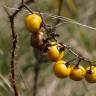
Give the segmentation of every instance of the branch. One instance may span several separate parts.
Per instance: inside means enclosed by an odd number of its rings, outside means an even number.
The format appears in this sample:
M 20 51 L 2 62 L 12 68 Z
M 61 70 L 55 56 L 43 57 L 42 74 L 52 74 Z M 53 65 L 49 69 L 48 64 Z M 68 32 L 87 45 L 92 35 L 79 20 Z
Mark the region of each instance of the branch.
M 58 12 L 57 15 L 60 16 L 61 14 L 62 8 L 63 0 L 59 0 Z M 54 25 L 57 25 L 60 21 L 60 19 L 58 17 L 56 24 Z
M 61 15 L 62 8 L 63 0 L 59 0 L 58 10 L 57 15 L 60 16 L 61 16 Z M 59 18 L 57 18 L 56 23 L 53 25 L 55 26 L 62 20 Z M 53 27 L 52 31 L 53 30 L 55 32 L 56 27 Z
M 15 53 L 17 41 L 17 37 L 14 26 L 14 20 L 17 14 L 20 10 L 16 10 L 12 15 L 9 14 L 6 8 L 4 8 L 6 12 L 8 15 L 10 22 L 11 31 L 12 35 L 12 42 L 11 55 L 11 61 L 10 65 L 11 77 L 11 81 L 14 92 L 15 96 L 19 96 L 19 94 L 16 86 L 16 82 L 15 69 Z M 20 5 L 18 8 L 21 9 L 22 9 Z
M 94 62 L 96 61 L 92 61 L 88 59 L 83 57 L 82 55 L 77 52 L 74 52 L 71 48 L 71 46 L 60 43 L 59 43 L 63 48 L 64 46 L 64 51 L 66 49 L 76 57 L 75 59 L 76 61 L 76 58 L 80 60 L 81 62 L 81 60 L 85 61 L 89 63 L 91 69 L 91 67 L 93 62 Z M 78 66 L 79 65 L 78 61 L 76 65 Z M 73 58 L 73 60 L 74 60 L 74 59 Z
M 33 96 L 36 96 L 37 94 L 37 83 L 39 75 L 40 67 L 40 62 L 38 60 L 37 62 L 34 66 L 34 79 L 33 92 Z
M 16 81 L 15 68 L 15 53 L 17 42 L 17 35 L 15 31 L 14 22 L 16 16 L 21 10 L 25 5 L 22 4 L 24 4 L 24 0 L 22 0 L 22 1 L 19 7 L 18 8 L 19 10 L 14 11 L 14 13 L 13 14 L 9 14 L 9 13 L 7 9 L 7 8 L 4 7 L 5 10 L 9 18 L 10 22 L 11 31 L 12 35 L 12 42 L 11 55 L 11 61 L 10 65 L 11 77 L 11 81 L 14 92 L 14 94 L 15 96 L 19 96 L 19 95 L 16 85 Z

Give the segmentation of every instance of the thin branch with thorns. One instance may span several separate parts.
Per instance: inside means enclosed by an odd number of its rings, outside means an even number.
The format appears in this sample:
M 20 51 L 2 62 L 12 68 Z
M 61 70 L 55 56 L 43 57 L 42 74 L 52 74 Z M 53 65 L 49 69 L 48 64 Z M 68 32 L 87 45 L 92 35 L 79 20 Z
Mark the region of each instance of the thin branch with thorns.
M 7 14 L 10 21 L 11 30 L 12 36 L 12 42 L 11 55 L 11 64 L 10 62 L 11 69 L 10 67 L 11 73 L 11 80 L 12 86 L 14 90 L 14 94 L 15 96 L 19 96 L 19 94 L 18 90 L 16 86 L 16 81 L 15 68 L 15 52 L 17 45 L 17 36 L 14 26 L 14 21 L 17 14 L 21 11 L 23 7 L 24 7 L 28 8 L 25 6 L 24 0 L 22 0 L 21 4 L 20 5 L 17 9 L 18 9 L 20 10 L 15 10 L 13 14 L 10 14 L 6 8 L 5 6 L 4 8 Z

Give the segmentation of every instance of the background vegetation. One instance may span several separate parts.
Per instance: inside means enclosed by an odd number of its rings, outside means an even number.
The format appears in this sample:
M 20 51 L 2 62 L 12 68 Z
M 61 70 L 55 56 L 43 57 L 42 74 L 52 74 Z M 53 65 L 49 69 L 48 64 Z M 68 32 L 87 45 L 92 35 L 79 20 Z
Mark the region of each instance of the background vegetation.
M 18 15 L 15 21 L 15 27 L 18 37 L 18 47 L 16 50 L 16 62 L 15 60 L 16 66 L 17 86 L 19 91 L 21 95 L 19 96 L 72 96 L 95 96 L 96 92 L 95 90 L 96 88 L 96 84 L 90 84 L 85 81 L 85 80 L 78 82 L 73 81 L 68 78 L 64 79 L 59 79 L 53 74 L 53 70 L 52 69 L 53 63 L 48 61 L 47 61 L 40 56 L 41 55 L 38 51 L 33 49 L 30 45 L 30 33 L 26 30 L 25 26 L 24 21 L 26 14 L 28 14 L 28 11 L 24 10 L 18 14 Z M 15 10 L 20 2 L 20 0 L 0 0 L 0 96 L 13 96 L 13 90 L 10 83 L 10 56 L 11 42 L 12 44 L 11 37 L 10 26 L 8 17 L 2 6 L 9 6 L 8 11 L 11 13 Z M 61 35 L 60 36 L 59 41 L 64 43 L 69 44 L 77 51 L 85 57 L 94 60 L 96 60 L 96 29 L 90 29 L 90 28 L 75 24 L 71 21 L 67 21 L 63 19 L 60 22 L 56 27 L 56 32 Z M 63 0 L 61 12 L 61 15 L 68 18 L 75 20 L 83 24 L 90 25 L 88 26 L 96 27 L 96 7 L 95 9 L 96 0 Z M 36 0 L 36 2 L 34 3 L 29 2 L 29 5 L 31 9 L 36 11 L 40 11 L 45 19 L 46 19 L 46 23 L 49 24 L 53 26 L 56 21 L 56 16 L 58 12 L 58 5 L 60 0 Z M 66 51 L 65 58 L 63 59 L 67 60 L 73 57 L 72 56 L 72 55 L 67 52 Z M 81 62 L 84 66 L 88 66 L 89 65 L 84 63 L 86 62 Z M 38 70 L 37 74 L 36 70 Z M 53 14 L 54 16 L 51 15 Z

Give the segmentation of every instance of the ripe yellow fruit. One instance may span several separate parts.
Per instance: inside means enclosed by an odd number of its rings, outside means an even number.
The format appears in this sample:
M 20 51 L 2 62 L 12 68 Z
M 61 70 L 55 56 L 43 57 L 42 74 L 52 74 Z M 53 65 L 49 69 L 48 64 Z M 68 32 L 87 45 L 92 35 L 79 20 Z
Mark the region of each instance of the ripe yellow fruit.
M 32 15 L 28 15 L 26 18 L 25 23 L 28 30 L 28 31 L 33 32 L 37 32 L 40 28 L 42 21 L 41 17 L 39 15 L 35 14 L 30 14 Z
M 68 77 L 70 75 L 70 71 L 71 71 L 70 67 L 67 67 L 65 64 L 66 62 L 62 60 L 59 60 L 61 61 L 57 61 L 53 66 L 53 68 L 54 74 L 59 78 L 63 78 L 61 79 Z
M 80 65 L 77 67 L 74 66 L 71 70 L 70 77 L 72 80 L 78 81 L 83 79 L 86 73 L 86 70 Z
M 54 44 L 56 45 L 51 45 L 48 50 L 47 53 L 48 58 L 53 61 L 57 61 L 62 59 L 64 56 L 64 51 L 60 51 L 58 48 L 58 44 Z
M 96 83 L 96 67 L 95 66 L 91 66 L 91 71 L 89 66 L 86 70 L 86 73 L 85 80 L 90 83 Z

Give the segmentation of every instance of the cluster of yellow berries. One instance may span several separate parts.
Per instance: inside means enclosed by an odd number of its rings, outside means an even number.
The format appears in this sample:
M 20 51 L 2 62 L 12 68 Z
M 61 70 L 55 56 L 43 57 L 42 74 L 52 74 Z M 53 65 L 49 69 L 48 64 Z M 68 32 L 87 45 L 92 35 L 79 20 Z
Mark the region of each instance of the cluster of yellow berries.
M 69 64 L 65 61 L 63 60 L 64 56 L 64 49 L 62 45 L 55 41 L 56 42 L 52 41 L 48 43 L 44 42 L 45 36 L 44 37 L 44 32 L 41 31 L 42 23 L 43 19 L 42 21 L 41 15 L 40 17 L 38 14 L 31 14 L 27 16 L 26 19 L 25 23 L 28 30 L 29 31 L 32 33 L 31 40 L 31 45 L 35 48 L 37 48 L 44 51 L 44 49 L 47 49 L 46 54 L 47 54 L 46 56 L 52 61 L 56 63 L 53 65 L 53 69 L 54 73 L 58 78 L 63 78 L 61 79 L 68 77 L 70 77 L 72 80 L 79 81 L 85 78 L 86 81 L 90 83 L 96 83 L 96 68 L 95 66 L 91 66 L 85 69 L 83 66 L 79 65 L 78 66 Z
M 54 65 L 53 69 L 56 76 L 60 78 L 65 78 L 69 76 L 71 79 L 75 81 L 79 81 L 85 78 L 86 81 L 90 83 L 96 83 L 96 67 L 95 66 L 91 66 L 91 69 L 90 68 L 90 67 L 89 67 L 85 69 L 83 66 L 79 65 L 78 66 L 74 65 L 69 65 L 67 66 L 65 61 L 61 60 L 60 60 L 58 61 L 54 64 Z
M 68 64 L 67 62 L 63 60 L 64 54 L 64 50 L 62 50 L 58 49 L 58 46 L 62 48 L 59 44 L 55 45 L 54 45 L 50 47 L 47 53 L 47 54 L 51 61 L 55 62 L 54 66 L 53 64 L 53 68 L 54 74 L 59 78 L 63 78 L 61 79 L 68 77 L 69 77 L 73 80 L 75 81 L 79 81 L 85 78 L 86 81 L 90 83 L 96 83 L 96 67 L 95 66 L 91 66 L 85 69 L 83 66 L 79 65 L 77 66 L 72 64 Z

